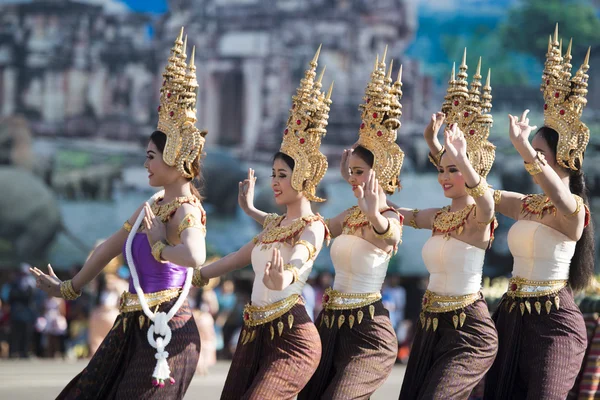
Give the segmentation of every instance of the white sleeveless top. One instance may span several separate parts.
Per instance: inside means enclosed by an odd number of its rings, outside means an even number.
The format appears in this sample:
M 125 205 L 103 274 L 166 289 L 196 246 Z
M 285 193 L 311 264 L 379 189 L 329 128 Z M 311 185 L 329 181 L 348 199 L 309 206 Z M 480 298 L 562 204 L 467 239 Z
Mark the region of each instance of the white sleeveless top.
M 342 234 L 335 239 L 331 247 L 330 253 L 335 271 L 335 277 L 333 289 L 345 293 L 372 293 L 380 291 L 385 278 L 390 258 L 390 254 L 381 249 L 364 239 L 354 235 L 346 234 Z
M 459 296 L 477 293 L 481 288 L 482 276 L 485 254 L 485 250 L 461 241 L 452 237 L 446 239 L 441 235 L 429 237 L 422 250 L 422 257 L 426 267 L 430 274 L 428 290 L 440 295 L 449 296 Z
M 541 281 L 550 280 L 568 280 L 571 260 L 575 252 L 576 242 L 557 230 L 536 221 L 524 220 L 519 220 L 510 229 L 508 235 L 508 243 L 510 251 L 514 258 L 512 275 L 531 280 Z
M 266 249 L 262 249 L 263 244 L 259 243 L 252 249 L 251 257 L 252 267 L 255 273 L 255 275 L 251 297 L 252 305 L 257 306 L 264 306 L 269 305 L 286 298 L 293 294 L 300 295 L 312 268 L 313 263 L 312 259 L 303 264 L 303 268 L 298 275 L 298 280 L 293 284 L 281 291 L 271 290 L 266 287 L 263 282 L 264 273 L 267 262 L 271 261 L 272 252 L 273 248 L 278 248 L 285 263 L 290 259 L 293 248 L 290 244 L 281 242 L 276 242 Z

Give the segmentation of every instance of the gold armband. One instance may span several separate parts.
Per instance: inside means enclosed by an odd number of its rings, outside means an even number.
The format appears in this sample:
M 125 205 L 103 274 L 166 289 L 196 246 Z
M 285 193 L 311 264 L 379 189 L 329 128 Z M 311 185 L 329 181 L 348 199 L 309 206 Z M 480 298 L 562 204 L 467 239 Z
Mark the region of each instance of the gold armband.
M 574 195 L 573 197 L 575 198 L 577 206 L 575 211 L 574 212 L 570 214 L 566 214 L 565 217 L 572 217 L 578 214 L 583 206 L 584 206 L 583 200 L 580 196 Z
M 162 255 L 161 257 L 162 252 L 167 245 L 163 242 L 162 241 L 158 241 L 152 246 L 152 250 L 151 252 L 153 256 L 158 262 L 165 263 L 166 261 L 162 259 Z
M 500 190 L 494 190 L 493 196 L 494 204 L 496 205 L 500 204 L 501 200 L 502 191 Z
M 485 180 L 484 178 L 480 177 L 479 183 L 476 186 L 472 188 L 468 187 L 465 183 L 465 186 L 467 194 L 475 199 L 481 197 L 486 193 L 489 188 L 489 186 Z
M 316 247 L 311 243 L 305 240 L 300 240 L 296 242 L 296 245 L 301 245 L 305 246 L 309 253 L 309 257 L 307 261 L 313 260 L 315 256 L 316 252 Z
M 187 229 L 195 227 L 200 229 L 206 232 L 205 226 L 198 220 L 194 214 L 190 213 L 186 215 L 180 223 L 178 227 L 177 235 L 180 237 L 182 232 Z
M 123 225 L 123 229 L 127 231 L 128 233 L 131 232 L 132 228 L 133 228 L 132 224 L 130 224 L 128 220 L 126 220 Z
M 537 152 L 535 157 L 532 163 L 530 163 L 524 162 L 525 168 L 529 174 L 533 176 L 538 174 L 542 172 L 542 166 L 548 165 L 547 164 L 544 155 L 539 152 Z
M 409 223 L 409 227 L 410 226 L 415 229 L 419 229 L 419 228 L 416 223 L 416 219 L 418 214 L 420 211 L 419 209 L 413 209 L 412 212 L 412 218 Z
M 388 224 L 387 229 L 382 233 L 377 232 L 373 226 L 373 231 L 375 235 L 375 237 L 382 240 L 386 240 L 392 238 L 394 233 L 392 227 L 391 219 L 387 218 Z
M 445 151 L 445 147 L 443 145 L 441 149 L 436 155 L 432 155 L 431 151 L 428 155 L 428 158 L 429 160 L 434 166 L 439 167 L 442 155 L 443 155 Z
M 67 280 L 60 283 L 60 292 L 62 297 L 66 300 L 74 300 L 78 298 L 81 294 L 81 292 L 77 293 L 74 289 L 71 280 Z
M 192 284 L 195 287 L 203 287 L 207 285 L 209 281 L 209 279 L 204 278 L 201 273 L 201 269 L 199 268 L 195 269 L 193 273 Z
M 284 271 L 286 270 L 291 272 L 293 276 L 291 284 L 293 284 L 298 281 L 299 277 L 298 276 L 298 270 L 293 264 L 289 263 L 284 265 Z

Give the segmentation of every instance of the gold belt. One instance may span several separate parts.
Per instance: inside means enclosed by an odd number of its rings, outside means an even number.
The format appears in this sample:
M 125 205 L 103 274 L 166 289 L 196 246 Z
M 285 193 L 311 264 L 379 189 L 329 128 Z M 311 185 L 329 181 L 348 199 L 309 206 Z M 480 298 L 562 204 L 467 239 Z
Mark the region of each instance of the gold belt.
M 509 282 L 509 286 L 506 294 L 511 297 L 541 297 L 551 295 L 556 293 L 568 285 L 568 281 L 566 280 L 534 281 L 519 277 L 512 277 Z
M 532 315 L 532 306 L 529 300 L 531 298 L 548 297 L 544 304 L 547 314 L 551 312 L 553 303 L 550 296 L 554 296 L 554 305 L 558 311 L 560 308 L 560 299 L 557 293 L 568 285 L 568 280 L 562 280 L 534 281 L 519 277 L 512 277 L 509 282 L 509 287 L 507 291 L 507 296 L 513 300 L 509 307 L 509 313 L 513 311 L 518 305 L 522 315 L 527 311 Z M 541 315 L 542 303 L 537 299 L 534 303 L 534 307 L 538 314 Z M 520 299 L 526 299 L 521 302 Z
M 266 306 L 255 306 L 248 304 L 244 307 L 244 311 L 243 315 L 245 328 L 241 331 L 241 343 L 244 345 L 255 340 L 256 334 L 256 330 L 251 328 L 271 322 L 281 317 L 290 310 L 293 306 L 297 304 L 300 299 L 299 294 L 294 294 L 286 298 Z M 281 320 L 276 324 L 279 336 L 283 334 L 284 324 Z M 294 320 L 294 316 L 289 313 L 287 320 L 288 325 L 291 330 Z M 269 328 L 271 341 L 275 336 L 275 330 L 272 323 Z
M 427 290 L 422 301 L 422 311 L 420 314 L 420 319 L 422 326 L 427 332 L 432 324 L 434 333 L 437 329 L 439 321 L 437 317 L 428 316 L 426 319 L 425 313 L 437 314 L 461 310 L 474 303 L 482 297 L 481 293 L 479 292 L 471 294 L 458 296 L 443 296 Z M 466 319 L 466 315 L 464 311 L 460 311 L 462 313 L 453 315 L 452 319 L 455 329 L 463 326 Z
M 328 310 L 349 310 L 363 307 L 374 303 L 382 298 L 381 293 L 380 292 L 368 293 L 345 293 L 334 290 L 331 288 L 326 289 L 322 299 L 323 309 Z
M 152 293 L 146 293 L 145 297 L 149 307 L 154 307 L 178 297 L 182 290 L 178 288 L 174 288 Z M 139 300 L 137 293 L 131 293 L 126 291 L 121 294 L 118 305 L 120 313 L 127 313 L 143 310 Z

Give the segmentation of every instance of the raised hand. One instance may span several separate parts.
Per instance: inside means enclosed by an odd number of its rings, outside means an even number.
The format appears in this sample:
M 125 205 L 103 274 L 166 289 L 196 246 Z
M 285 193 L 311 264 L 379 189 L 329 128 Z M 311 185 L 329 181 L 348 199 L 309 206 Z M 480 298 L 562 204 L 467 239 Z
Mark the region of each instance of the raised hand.
M 159 219 L 155 216 L 149 204 L 145 202 L 144 209 L 145 215 L 143 221 L 146 229 L 146 233 L 149 244 L 152 246 L 159 241 L 167 241 L 166 227 L 164 223 Z
M 284 261 L 278 248 L 274 248 L 272 252 L 272 256 L 270 261 L 266 263 L 265 270 L 263 278 L 263 282 L 268 289 L 275 290 L 279 291 L 284 289 Z
M 439 131 L 445 120 L 445 114 L 442 112 L 439 112 L 432 114 L 429 122 L 424 131 L 424 135 L 425 139 L 432 139 L 436 137 Z
M 254 205 L 253 203 L 254 197 L 254 191 L 256 180 L 254 169 L 248 168 L 248 177 L 243 182 L 239 182 L 238 203 L 242 210 L 246 211 L 252 209 Z
M 50 264 L 48 264 L 48 274 L 46 274 L 37 268 L 35 267 L 29 269 L 32 274 L 36 277 L 36 286 L 45 292 L 49 295 L 53 297 L 62 297 L 60 290 L 60 285 L 62 281 L 56 276 Z
M 450 128 L 445 130 L 444 134 L 445 136 L 445 143 L 446 151 L 449 156 L 456 165 L 458 160 L 463 159 L 467 157 L 467 144 L 463 132 L 458 128 L 457 124 L 453 124 Z
M 350 177 L 349 166 L 349 160 L 350 156 L 352 153 L 352 149 L 344 149 L 341 160 L 340 164 L 340 168 L 341 176 L 342 176 L 344 180 L 348 181 Z
M 537 128 L 537 126 L 529 126 L 529 119 L 527 116 L 530 110 L 526 109 L 523 113 L 520 119 L 516 116 L 508 115 L 509 119 L 509 134 L 510 138 L 513 143 L 517 142 L 520 143 L 529 142 L 529 136 L 531 132 Z
M 378 181 L 375 177 L 375 174 L 373 170 L 371 170 L 367 182 L 357 187 L 355 194 L 358 200 L 358 205 L 361 210 L 365 215 L 369 216 L 376 215 L 379 209 L 379 185 Z

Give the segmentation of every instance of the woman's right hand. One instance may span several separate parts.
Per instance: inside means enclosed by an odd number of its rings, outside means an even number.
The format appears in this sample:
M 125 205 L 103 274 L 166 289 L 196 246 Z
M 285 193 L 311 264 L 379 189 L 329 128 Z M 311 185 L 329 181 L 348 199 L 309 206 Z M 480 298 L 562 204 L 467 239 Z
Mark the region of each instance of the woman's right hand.
M 249 168 L 248 171 L 248 177 L 243 182 L 239 182 L 238 202 L 243 211 L 247 211 L 253 208 L 254 206 L 253 202 L 254 198 L 254 191 L 256 179 L 253 169 Z
M 62 282 L 55 274 L 50 264 L 48 264 L 48 268 L 49 274 L 46 274 L 37 268 L 35 267 L 29 269 L 32 274 L 36 277 L 36 286 L 52 297 L 62 297 L 60 290 L 60 285 Z
M 424 131 L 424 138 L 427 140 L 432 140 L 437 137 L 439 131 L 441 127 L 445 121 L 445 114 L 442 112 L 439 112 L 432 114 L 431 118 L 429 122 Z
M 345 181 L 348 181 L 350 177 L 349 166 L 349 159 L 352 153 L 352 149 L 344 149 L 341 160 L 340 165 L 340 171 L 342 176 Z

